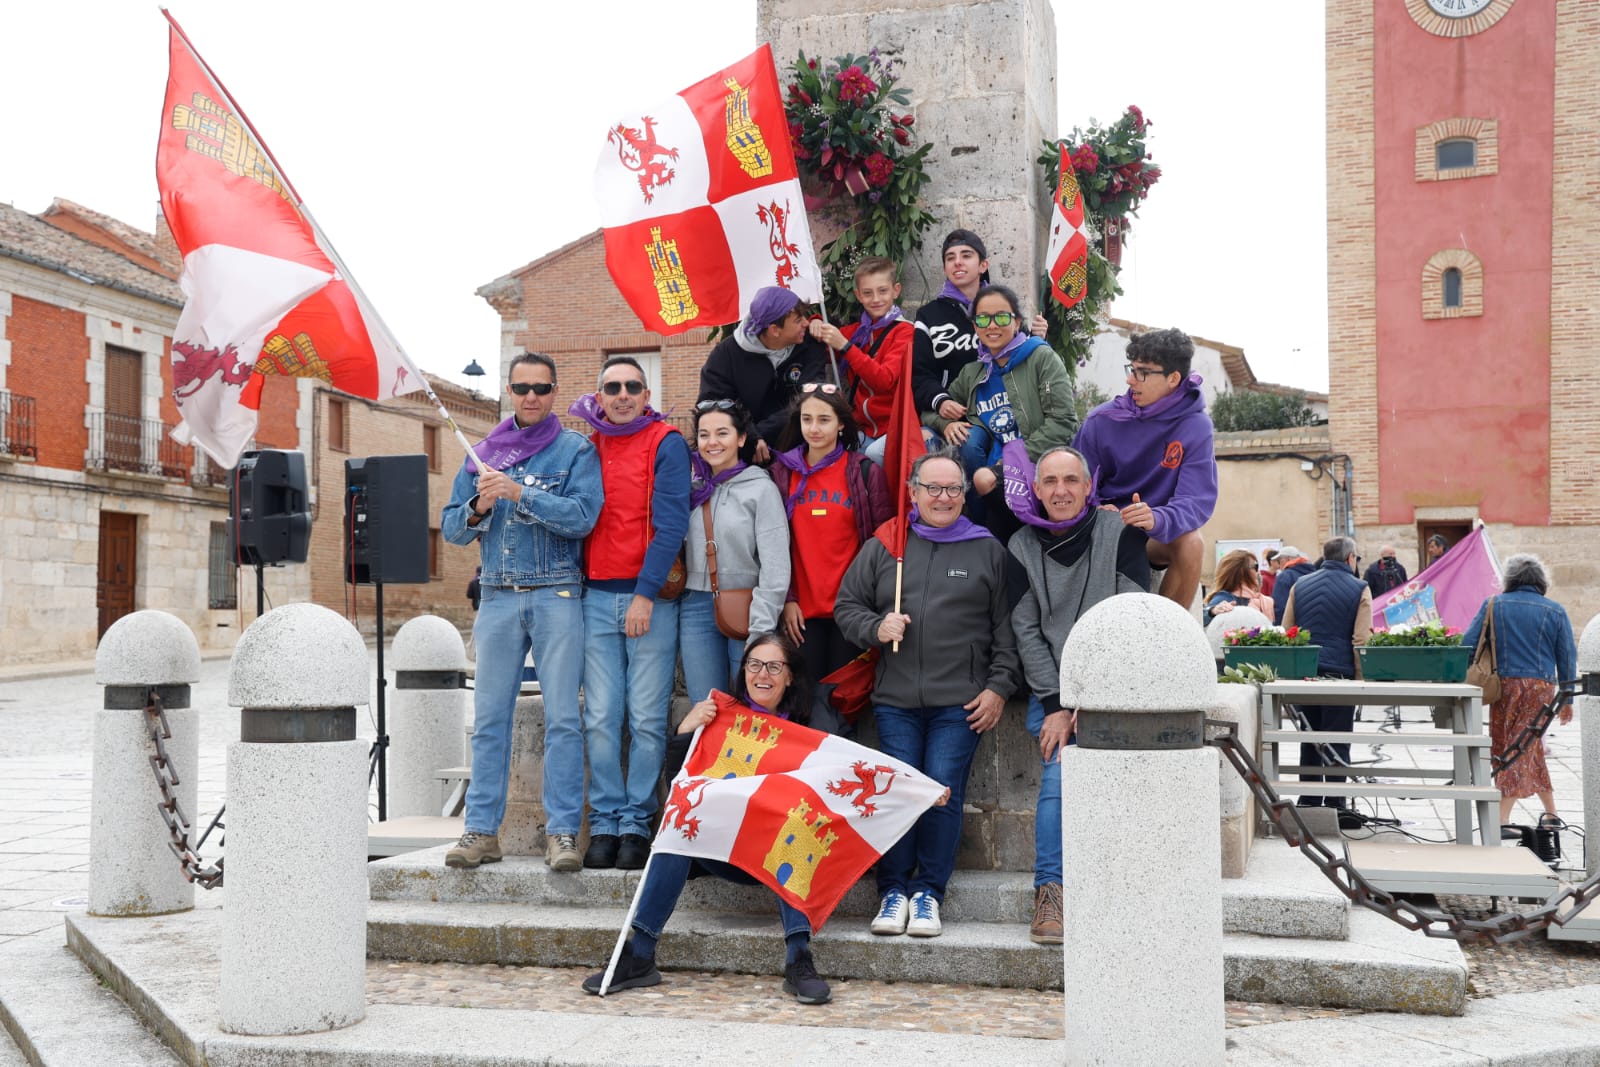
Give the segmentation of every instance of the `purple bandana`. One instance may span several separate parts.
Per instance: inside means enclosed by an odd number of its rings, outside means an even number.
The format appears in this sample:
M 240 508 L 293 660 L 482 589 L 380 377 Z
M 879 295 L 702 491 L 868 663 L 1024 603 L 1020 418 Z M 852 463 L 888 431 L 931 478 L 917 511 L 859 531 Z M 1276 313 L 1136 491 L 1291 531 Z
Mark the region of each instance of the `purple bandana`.
M 935 299 L 942 298 L 949 298 L 960 304 L 970 317 L 973 303 L 958 287 L 947 279 Z
M 773 458 L 774 462 L 802 475 L 794 491 L 786 497 L 785 508 L 787 516 L 792 519 L 795 508 L 804 495 L 807 481 L 811 475 L 830 466 L 845 453 L 844 445 L 840 443 L 818 463 L 813 467 L 806 462 L 807 446 L 802 445 L 788 451 L 777 453 Z
M 945 527 L 935 527 L 922 523 L 917 508 L 912 508 L 909 514 L 910 528 L 922 539 L 934 543 L 947 544 L 975 540 L 994 536 L 987 528 L 974 523 L 963 514 L 952 524 Z
M 581 419 L 604 436 L 627 436 L 643 430 L 651 424 L 662 420 L 663 416 L 648 405 L 642 414 L 626 424 L 618 425 L 609 421 L 600 407 L 597 394 L 583 394 L 569 408 L 569 415 Z
M 1192 372 L 1184 382 L 1170 393 L 1147 407 L 1142 408 L 1132 399 L 1131 390 L 1118 396 L 1102 410 L 1114 421 L 1133 421 L 1157 417 L 1172 408 L 1187 401 L 1189 388 L 1199 389 L 1203 382 L 1202 376 Z
M 978 347 L 978 361 L 984 366 L 978 377 L 978 385 L 987 381 L 996 365 L 996 361 L 1003 357 L 1007 357 L 1026 342 L 1032 339 L 1031 335 L 1023 333 L 1020 329 L 998 352 L 991 353 L 982 343 Z
M 1019 438 L 1004 444 L 1002 451 L 1002 465 L 1005 501 L 1012 513 L 1021 521 L 1058 537 L 1091 519 L 1098 505 L 1098 499 L 1092 488 L 1080 514 L 1076 518 L 1057 523 L 1049 519 L 1033 490 L 1036 468 L 1028 457 L 1025 443 Z
M 720 473 L 713 473 L 708 463 L 702 459 L 697 451 L 691 454 L 692 477 L 690 501 L 691 511 L 706 503 L 712 496 L 716 487 L 730 480 L 749 466 L 746 462 L 739 460 Z
M 514 417 L 509 417 L 496 426 L 475 449 L 481 463 L 488 469 L 503 471 L 546 448 L 557 439 L 562 429 L 560 421 L 552 415 L 528 427 L 519 427 Z M 464 466 L 470 469 L 471 461 L 470 457 L 464 459 Z
M 881 318 L 873 320 L 866 311 L 862 314 L 859 325 L 851 337 L 851 343 L 864 351 L 870 346 L 873 334 L 903 317 L 899 306 L 894 306 Z

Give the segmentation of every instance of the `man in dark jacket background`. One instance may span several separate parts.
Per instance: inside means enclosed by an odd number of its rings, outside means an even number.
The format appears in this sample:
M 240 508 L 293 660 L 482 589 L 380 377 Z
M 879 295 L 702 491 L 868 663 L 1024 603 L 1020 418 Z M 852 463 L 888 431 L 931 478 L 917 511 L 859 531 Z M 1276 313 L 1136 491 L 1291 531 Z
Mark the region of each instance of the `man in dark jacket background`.
M 1386 544 L 1381 547 L 1379 559 L 1365 570 L 1364 578 L 1375 597 L 1405 584 L 1408 579 L 1405 569 L 1397 560 L 1395 547 Z
M 772 285 L 758 290 L 745 319 L 713 348 L 701 370 L 698 400 L 737 399 L 743 403 L 755 423 L 754 462 L 764 465 L 769 462 L 788 420 L 790 403 L 805 383 L 825 381 L 829 358 L 824 344 L 809 337 L 804 303 L 793 291 Z
M 1315 570 L 1316 566 L 1295 546 L 1285 546 L 1272 561 L 1277 573 L 1272 594 L 1274 605 L 1274 619 L 1283 620 L 1289 596 L 1296 581 Z

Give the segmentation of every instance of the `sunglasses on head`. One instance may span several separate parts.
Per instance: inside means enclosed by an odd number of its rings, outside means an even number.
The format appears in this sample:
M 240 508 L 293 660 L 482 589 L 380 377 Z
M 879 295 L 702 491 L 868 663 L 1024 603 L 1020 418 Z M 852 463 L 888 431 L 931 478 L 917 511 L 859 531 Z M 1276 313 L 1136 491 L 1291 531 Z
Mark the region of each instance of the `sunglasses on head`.
M 820 383 L 812 382 L 801 385 L 801 392 L 805 394 L 810 394 L 820 392 L 830 395 L 836 395 L 839 391 L 839 387 L 831 383 Z
M 515 395 L 521 397 L 531 392 L 540 397 L 546 396 L 553 392 L 555 388 L 554 383 L 509 383 L 509 389 Z
M 1010 312 L 976 314 L 973 318 L 974 325 L 980 328 L 988 328 L 991 324 L 1003 327 L 1011 325 L 1016 316 Z
M 624 388 L 630 396 L 640 396 L 646 388 L 644 381 L 633 379 L 625 382 L 611 381 L 603 384 L 601 390 L 605 395 L 614 397 L 620 395 Z
M 732 410 L 738 401 L 734 399 L 709 399 L 698 402 L 695 406 L 695 412 L 704 413 L 715 411 L 727 412 Z

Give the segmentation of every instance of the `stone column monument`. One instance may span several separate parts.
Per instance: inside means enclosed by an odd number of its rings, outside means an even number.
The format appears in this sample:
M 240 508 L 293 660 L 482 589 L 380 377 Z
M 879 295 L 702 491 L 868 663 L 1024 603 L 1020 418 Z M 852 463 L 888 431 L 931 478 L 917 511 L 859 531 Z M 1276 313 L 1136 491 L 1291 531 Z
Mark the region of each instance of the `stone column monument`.
M 771 43 L 781 85 L 786 85 L 785 67 L 801 52 L 826 60 L 846 53 L 864 55 L 874 48 L 896 62 L 901 85 L 910 91 L 918 136 L 935 145 L 928 159 L 930 209 L 938 218 L 915 263 L 902 264 L 907 305 L 919 304 L 938 292 L 943 283 L 939 248 L 944 234 L 957 226 L 974 229 L 986 242 L 993 280 L 1011 285 L 1033 310 L 1036 300 L 1050 197 L 1036 160 L 1043 140 L 1057 136 L 1056 28 L 1050 0 L 758 0 L 757 37 Z

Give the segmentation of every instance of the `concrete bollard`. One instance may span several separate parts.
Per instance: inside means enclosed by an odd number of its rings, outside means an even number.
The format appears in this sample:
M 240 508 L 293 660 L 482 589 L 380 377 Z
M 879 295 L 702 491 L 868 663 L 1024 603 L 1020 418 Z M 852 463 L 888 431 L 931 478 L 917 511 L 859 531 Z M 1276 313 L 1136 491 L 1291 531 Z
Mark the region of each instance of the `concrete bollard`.
M 411 619 L 397 631 L 390 654 L 397 673 L 388 726 L 391 739 L 388 761 L 387 817 L 440 816 L 446 788 L 434 775 L 439 768 L 460 766 L 465 762 L 464 725 L 468 694 L 464 687 L 467 662 L 464 644 L 456 627 L 442 618 L 426 615 Z
M 1215 665 L 1208 642 L 1190 614 L 1164 597 L 1128 593 L 1096 604 L 1073 628 L 1061 655 L 1061 700 L 1079 709 L 1078 744 L 1063 750 L 1063 836 L 1065 885 L 1064 960 L 1066 1062 L 1071 1065 L 1144 1065 L 1181 1063 L 1195 1067 L 1220 1067 L 1226 1060 L 1219 825 L 1218 754 L 1204 745 L 1203 719 L 1218 701 Z M 1129 825 L 1138 822 L 1140 847 L 1127 848 Z
M 152 686 L 158 690 L 172 736 L 162 741 L 177 785 L 172 787 L 182 819 L 197 819 L 199 728 L 198 714 L 190 705 L 190 686 L 199 680 L 200 660 L 197 640 L 185 624 L 165 611 L 141 610 L 122 617 L 107 630 L 95 654 L 95 681 L 104 687 L 104 708 L 94 717 L 91 809 L 89 913 L 104 916 L 146 916 L 187 910 L 193 908 L 195 891 L 172 848 L 169 828 L 158 808 L 164 800 L 150 761 L 156 753 L 145 710 Z
M 1577 667 L 1580 683 L 1579 694 L 1574 701 L 1574 711 L 1580 727 L 1581 754 L 1583 762 L 1583 792 L 1584 828 L 1586 833 L 1600 826 L 1600 614 L 1588 621 L 1580 636 L 1577 649 Z M 1590 847 L 1585 837 L 1585 868 L 1588 876 L 1593 876 L 1600 867 L 1600 842 Z
M 257 619 L 241 637 L 233 657 L 229 682 L 229 704 L 242 708 L 240 741 L 228 747 L 228 833 L 226 898 L 221 951 L 220 1013 L 222 1029 L 236 1034 L 277 1035 L 324 1031 L 362 1020 L 366 955 L 367 744 L 355 739 L 355 706 L 369 703 L 368 651 L 357 630 L 335 612 L 304 602 L 278 608 Z

